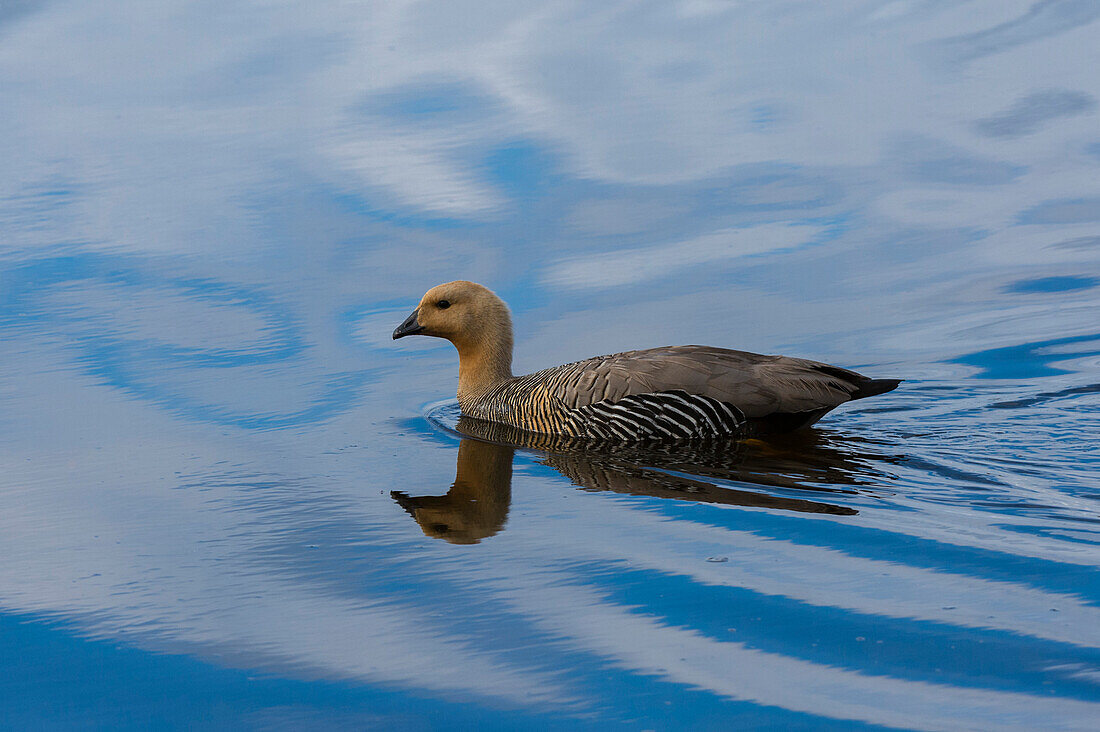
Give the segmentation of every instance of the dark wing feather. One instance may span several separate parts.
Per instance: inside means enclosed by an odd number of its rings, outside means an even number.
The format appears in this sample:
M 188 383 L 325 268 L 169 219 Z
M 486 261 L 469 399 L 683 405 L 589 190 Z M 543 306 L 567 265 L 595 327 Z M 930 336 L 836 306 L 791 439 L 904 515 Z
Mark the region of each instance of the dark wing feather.
M 601 401 L 617 401 L 627 396 L 675 390 L 709 397 L 735 406 L 752 420 L 779 413 L 795 413 L 828 410 L 861 395 L 859 390 L 872 380 L 851 371 L 808 360 L 699 346 L 675 346 L 621 353 L 594 358 L 552 369 L 554 387 L 552 395 L 569 408 L 583 407 Z

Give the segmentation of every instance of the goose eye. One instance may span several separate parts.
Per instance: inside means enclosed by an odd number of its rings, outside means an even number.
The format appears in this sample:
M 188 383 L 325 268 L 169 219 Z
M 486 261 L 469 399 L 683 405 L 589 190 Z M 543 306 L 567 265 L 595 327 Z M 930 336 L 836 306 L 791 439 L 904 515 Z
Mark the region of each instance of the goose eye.
M 436 303 L 438 308 L 442 309 L 446 309 L 450 307 L 450 302 L 446 300 L 441 300 Z

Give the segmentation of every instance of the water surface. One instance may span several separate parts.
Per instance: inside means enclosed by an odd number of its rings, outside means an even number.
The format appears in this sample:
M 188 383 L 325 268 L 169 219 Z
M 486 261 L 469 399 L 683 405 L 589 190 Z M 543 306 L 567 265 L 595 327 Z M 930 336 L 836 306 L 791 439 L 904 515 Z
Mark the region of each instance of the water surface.
M 1100 200 L 1100 5 L 1069 0 L 596 3 L 9 2 L 0 11 L 0 369 L 0 721 L 12 728 L 649 728 L 1092 729 L 1100 715 Z M 484 442 L 463 432 L 452 407 L 457 360 L 448 344 L 389 336 L 429 286 L 459 277 L 489 284 L 513 306 L 520 372 L 623 349 L 693 343 L 803 356 L 906 381 L 896 392 L 838 409 L 808 434 L 713 455 L 557 454 Z

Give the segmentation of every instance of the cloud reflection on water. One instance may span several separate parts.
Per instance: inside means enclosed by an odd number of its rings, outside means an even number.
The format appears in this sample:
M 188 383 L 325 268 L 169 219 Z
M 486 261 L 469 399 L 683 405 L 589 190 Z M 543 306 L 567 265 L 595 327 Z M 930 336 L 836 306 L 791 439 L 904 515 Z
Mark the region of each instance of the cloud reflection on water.
M 887 726 L 1088 728 L 1097 716 L 1096 462 L 1086 456 L 1097 427 L 1095 383 L 1098 261 L 1096 7 L 1087 1 L 629 2 L 606 7 L 550 2 L 180 3 L 16 4 L 1 11 L 0 84 L 12 114 L 0 118 L 0 298 L 0 454 L 3 458 L 0 602 L 8 612 L 61 622 L 67 633 L 284 676 L 368 685 L 567 722 L 750 719 L 774 726 L 858 720 Z M 594 466 L 510 456 L 508 529 L 498 531 L 503 500 L 468 518 L 477 547 L 427 540 L 388 495 L 442 492 L 464 450 L 410 414 L 453 391 L 452 352 L 392 345 L 386 328 L 431 284 L 459 277 L 488 281 L 516 307 L 519 365 L 535 368 L 606 351 L 684 341 L 789 352 L 906 375 L 909 386 L 876 406 L 838 412 L 826 428 L 872 444 L 840 472 L 783 463 L 709 479 L 716 488 L 849 508 L 856 516 L 664 501 L 621 466 L 599 466 L 622 491 L 577 491 Z

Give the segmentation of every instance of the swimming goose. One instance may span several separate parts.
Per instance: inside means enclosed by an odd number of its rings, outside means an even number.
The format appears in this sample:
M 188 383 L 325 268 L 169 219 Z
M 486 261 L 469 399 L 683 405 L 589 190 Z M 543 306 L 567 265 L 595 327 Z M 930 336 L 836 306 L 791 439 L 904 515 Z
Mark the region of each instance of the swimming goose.
M 510 312 L 504 302 L 488 288 L 473 282 L 457 281 L 435 286 L 424 295 L 419 305 L 393 333 L 394 340 L 414 334 L 447 338 L 460 353 L 458 399 L 462 414 L 536 433 L 611 442 L 666 441 L 773 434 L 808 426 L 842 403 L 891 391 L 901 382 L 895 379 L 871 379 L 852 371 L 813 361 L 695 345 L 663 347 L 601 356 L 517 377 L 511 371 L 513 340 Z

